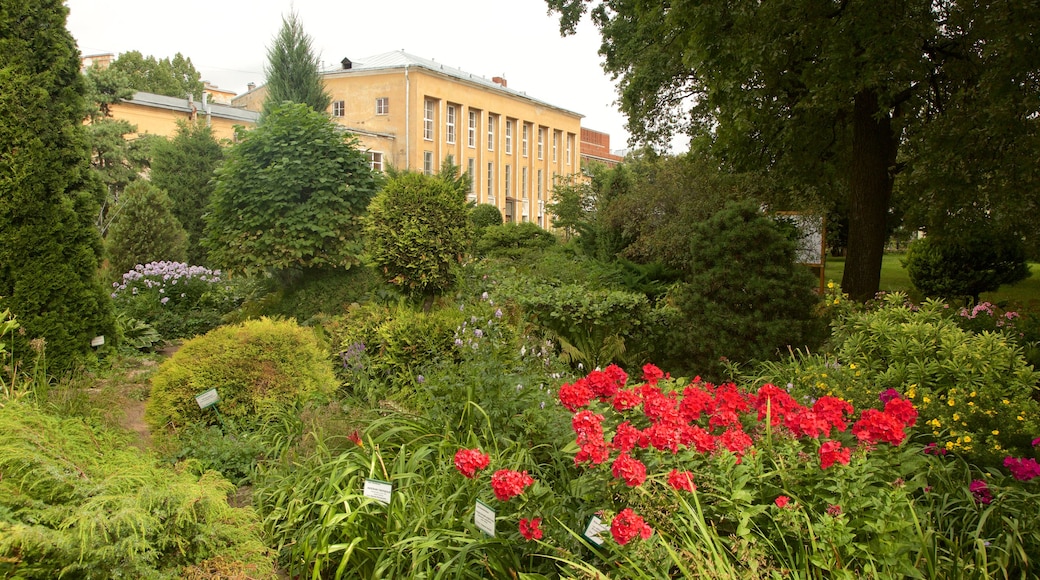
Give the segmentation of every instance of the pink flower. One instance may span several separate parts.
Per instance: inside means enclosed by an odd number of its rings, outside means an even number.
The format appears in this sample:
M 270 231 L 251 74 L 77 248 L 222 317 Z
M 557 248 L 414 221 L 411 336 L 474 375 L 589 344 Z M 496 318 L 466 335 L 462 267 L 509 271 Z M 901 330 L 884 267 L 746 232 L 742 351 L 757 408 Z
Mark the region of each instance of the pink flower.
M 781 495 L 774 500 L 775 505 L 780 508 L 784 508 L 789 505 L 790 500 L 789 496 Z
M 533 518 L 530 520 L 524 518 L 519 521 L 519 530 L 522 536 L 527 540 L 539 540 L 544 536 L 540 526 L 542 519 L 540 518 Z
M 969 484 L 969 489 L 976 501 L 983 504 L 990 504 L 992 501 L 992 494 L 986 482 L 982 480 L 974 480 Z
M 693 482 L 692 474 L 688 471 L 679 471 L 676 469 L 672 469 L 668 476 L 668 483 L 670 486 L 678 491 L 685 491 L 692 492 L 698 488 Z
M 1009 456 L 1005 458 L 1004 465 L 1018 481 L 1028 481 L 1035 478 L 1040 477 L 1040 464 L 1034 458 L 1014 458 Z
M 842 513 L 842 509 L 840 505 L 831 505 L 827 508 L 826 512 L 833 517 L 839 517 Z
M 471 479 L 475 477 L 476 472 L 485 468 L 489 465 L 490 457 L 482 452 L 478 449 L 461 449 L 455 454 L 454 463 L 457 470 L 466 477 Z
M 526 488 L 535 482 L 525 471 L 521 472 L 503 469 L 495 472 L 492 476 L 491 481 L 492 488 L 497 499 L 501 501 L 507 501 L 514 497 L 523 493 Z
M 624 508 L 613 520 L 611 524 L 611 532 L 613 537 L 620 545 L 624 545 L 633 539 L 638 536 L 645 540 L 651 537 L 653 533 L 653 529 L 646 524 L 641 517 L 636 514 L 629 508 Z

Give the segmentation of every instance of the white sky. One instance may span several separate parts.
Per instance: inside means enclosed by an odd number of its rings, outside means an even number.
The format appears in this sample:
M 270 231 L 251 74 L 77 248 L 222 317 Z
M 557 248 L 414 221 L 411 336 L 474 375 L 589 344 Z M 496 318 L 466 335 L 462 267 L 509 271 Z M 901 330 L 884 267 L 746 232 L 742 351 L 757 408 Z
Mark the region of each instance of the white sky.
M 266 51 L 281 26 L 282 17 L 293 7 L 327 69 L 335 67 L 344 56 L 355 60 L 398 49 L 485 77 L 504 76 L 510 88 L 583 115 L 582 126 L 611 134 L 611 149 L 626 148 L 628 135 L 624 128 L 625 119 L 615 106 L 616 87 L 601 67 L 599 30 L 586 17 L 575 35 L 561 38 L 557 15 L 548 15 L 545 0 L 294 0 L 253 0 L 245 3 L 222 0 L 65 0 L 70 10 L 68 26 L 83 55 L 136 51 L 159 58 L 173 57 L 178 51 L 190 59 L 206 81 L 241 95 L 249 82 L 263 83 Z

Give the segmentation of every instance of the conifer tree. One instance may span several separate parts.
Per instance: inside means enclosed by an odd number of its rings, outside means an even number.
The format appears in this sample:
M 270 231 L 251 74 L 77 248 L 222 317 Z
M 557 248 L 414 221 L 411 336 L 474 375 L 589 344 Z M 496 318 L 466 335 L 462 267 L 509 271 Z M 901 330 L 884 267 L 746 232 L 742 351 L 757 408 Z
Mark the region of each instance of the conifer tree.
M 313 53 L 311 38 L 304 30 L 295 12 L 290 12 L 289 16 L 283 19 L 282 27 L 273 44 L 268 50 L 268 64 L 265 71 L 267 76 L 267 94 L 262 113 L 264 117 L 274 108 L 287 101 L 306 104 L 317 112 L 326 112 L 331 102 L 331 97 L 325 90 L 323 79 L 320 71 L 319 58 Z
M 114 276 L 120 276 L 137 265 L 155 261 L 185 262 L 188 243 L 188 234 L 174 215 L 172 201 L 165 192 L 146 180 L 139 180 L 132 183 L 125 189 L 119 212 L 113 222 L 106 240 L 107 244 L 111 271 Z
M 25 341 L 36 336 L 46 339 L 47 364 L 52 371 L 66 369 L 90 349 L 91 339 L 99 334 L 114 339 L 114 325 L 110 301 L 97 276 L 101 243 L 93 222 L 101 191 L 88 171 L 88 145 L 82 122 L 86 109 L 78 49 L 65 24 L 68 9 L 61 0 L 4 0 L 0 15 L 0 144 L 0 274 L 0 310 L 9 308 L 26 330 L 26 336 L 15 336 L 15 357 L 27 354 Z

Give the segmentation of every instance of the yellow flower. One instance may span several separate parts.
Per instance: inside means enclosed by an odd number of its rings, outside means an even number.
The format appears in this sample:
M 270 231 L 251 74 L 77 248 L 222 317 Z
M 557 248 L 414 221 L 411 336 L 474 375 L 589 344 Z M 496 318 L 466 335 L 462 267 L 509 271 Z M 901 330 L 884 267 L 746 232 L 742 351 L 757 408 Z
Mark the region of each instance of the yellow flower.
M 958 421 L 960 420 L 960 416 L 959 413 L 954 413 L 953 415 L 953 419 L 954 421 Z
M 936 428 L 942 427 L 941 426 L 941 422 L 936 418 L 934 418 L 927 422 L 927 424 Z
M 976 397 L 977 392 L 973 391 L 970 393 L 970 397 Z
M 850 363 L 849 368 L 853 370 L 854 370 L 858 367 L 854 364 L 856 363 Z
M 970 436 L 964 436 L 963 440 L 965 444 L 966 443 L 970 443 L 972 440 Z
M 946 449 L 948 450 L 952 450 L 954 447 L 954 443 L 949 441 L 946 444 Z
M 1023 416 L 1020 415 L 1015 418 L 1019 421 L 1023 421 L 1025 420 Z
M 1010 403 L 1008 399 L 1003 399 L 1002 402 L 1005 405 L 1009 405 Z
M 820 376 L 823 378 L 826 378 L 827 376 L 827 374 L 826 373 L 822 373 Z
M 991 433 L 996 436 L 997 435 L 999 435 L 999 430 L 993 430 Z
M 969 401 L 968 406 L 970 407 L 974 407 L 976 403 Z
M 856 370 L 858 371 L 855 372 L 855 376 L 858 377 L 861 375 L 861 371 Z
M 1002 447 L 998 444 L 994 444 L 993 449 L 996 451 L 998 451 L 1002 449 Z
M 955 406 L 955 400 L 953 399 L 949 399 L 947 403 L 950 407 Z
M 833 289 L 835 286 L 836 285 L 832 282 L 828 282 L 827 287 L 829 289 Z
M 836 305 L 840 304 L 840 300 L 836 298 L 835 300 L 834 298 L 833 304 Z
M 926 396 L 923 398 L 923 402 L 926 404 L 930 403 L 931 401 L 930 397 Z

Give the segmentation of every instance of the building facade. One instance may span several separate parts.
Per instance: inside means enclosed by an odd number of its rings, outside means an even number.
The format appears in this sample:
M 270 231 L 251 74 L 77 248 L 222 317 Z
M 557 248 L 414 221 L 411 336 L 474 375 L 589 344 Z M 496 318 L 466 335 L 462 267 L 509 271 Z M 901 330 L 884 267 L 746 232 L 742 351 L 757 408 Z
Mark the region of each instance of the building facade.
M 208 94 L 204 93 L 204 100 L 199 102 L 189 98 L 179 98 L 142 92 L 136 92 L 131 100 L 122 100 L 109 106 L 112 119 L 127 121 L 136 127 L 136 134 L 150 134 L 171 137 L 176 134 L 178 121 L 204 123 L 212 128 L 213 136 L 218 140 L 234 140 L 236 126 L 251 128 L 255 126 L 258 116 L 255 112 L 208 101 Z
M 502 77 L 489 79 L 400 51 L 395 51 L 353 61 L 344 58 L 339 69 L 324 73 L 325 87 L 333 99 L 329 112 L 335 121 L 357 136 L 362 146 L 368 150 L 373 169 L 392 167 L 434 174 L 448 158 L 471 177 L 470 201 L 497 205 L 507 222 L 533 222 L 545 228 L 551 225 L 545 209 L 555 182 L 581 174 L 581 115 L 534 98 L 510 88 Z M 257 87 L 231 101 L 233 105 L 254 111 L 261 110 L 266 92 L 264 87 Z

